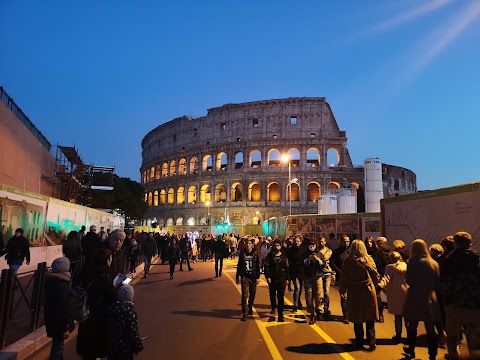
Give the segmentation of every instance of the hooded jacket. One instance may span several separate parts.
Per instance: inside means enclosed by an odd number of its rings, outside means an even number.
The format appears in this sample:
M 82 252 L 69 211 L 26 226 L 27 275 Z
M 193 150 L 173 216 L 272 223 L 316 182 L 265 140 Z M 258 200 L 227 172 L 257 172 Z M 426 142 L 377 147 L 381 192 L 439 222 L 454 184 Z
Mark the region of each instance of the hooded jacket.
M 304 266 L 304 275 L 305 279 L 309 279 L 320 278 L 323 274 L 323 270 L 326 263 L 323 254 L 319 252 L 307 250 L 303 253 L 302 259 Z M 311 261 L 309 257 L 313 255 L 318 257 L 318 260 Z
M 289 264 L 287 256 L 282 252 L 280 256 L 276 257 L 274 253 L 270 252 L 265 259 L 264 266 L 264 270 L 265 278 L 269 278 L 274 282 L 282 282 L 286 281 L 289 276 Z
M 45 291 L 44 312 L 45 325 L 48 337 L 55 338 L 61 338 L 66 331 L 73 331 L 74 326 L 70 294 L 71 280 L 71 276 L 69 272 L 65 273 L 53 273 L 47 272 L 45 275 L 45 283 L 44 287 Z
M 396 263 L 387 265 L 385 269 L 385 273 L 378 286 L 383 289 L 384 289 L 387 295 L 388 303 L 388 312 L 397 315 L 403 315 L 403 309 L 407 292 L 408 286 L 406 282 L 407 264 L 401 260 Z

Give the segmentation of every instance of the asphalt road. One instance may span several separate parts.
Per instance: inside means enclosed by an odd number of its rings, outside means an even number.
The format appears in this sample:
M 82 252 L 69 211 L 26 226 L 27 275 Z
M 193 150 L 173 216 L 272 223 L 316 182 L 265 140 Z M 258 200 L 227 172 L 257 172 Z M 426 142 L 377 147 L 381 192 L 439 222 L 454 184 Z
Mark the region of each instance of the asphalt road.
M 336 288 L 331 288 L 331 309 L 333 316 L 332 321 L 318 321 L 312 326 L 308 325 L 303 312 L 292 313 L 288 305 L 284 323 L 277 323 L 275 318 L 269 314 L 270 309 L 267 285 L 263 278 L 257 289 L 254 313 L 246 322 L 241 322 L 240 289 L 235 283 L 236 260 L 225 260 L 223 276 L 215 279 L 214 262 L 200 262 L 193 265 L 194 271 L 178 272 L 178 264 L 173 280 L 169 280 L 168 265 L 153 264 L 149 278 L 141 278 L 134 282 L 135 296 L 134 301 L 139 320 L 140 335 L 147 338 L 143 341 L 145 348 L 135 359 L 161 359 L 165 358 L 188 359 L 308 359 L 316 359 L 320 353 L 324 359 L 404 359 L 403 344 L 396 344 L 390 339 L 394 334 L 393 316 L 385 310 L 385 324 L 376 323 L 377 349 L 372 352 L 365 350 L 355 350 L 352 342 L 354 338 L 353 324 L 343 324 L 340 320 L 341 313 L 339 296 Z M 428 359 L 424 326 L 420 325 L 416 351 L 417 359 Z M 75 332 L 66 343 L 64 359 L 79 359 L 75 352 Z M 49 347 L 30 358 L 36 360 L 48 358 Z M 292 292 L 286 291 L 286 303 L 291 304 Z M 442 359 L 446 351 L 440 348 L 437 359 Z M 403 336 L 407 337 L 404 329 Z

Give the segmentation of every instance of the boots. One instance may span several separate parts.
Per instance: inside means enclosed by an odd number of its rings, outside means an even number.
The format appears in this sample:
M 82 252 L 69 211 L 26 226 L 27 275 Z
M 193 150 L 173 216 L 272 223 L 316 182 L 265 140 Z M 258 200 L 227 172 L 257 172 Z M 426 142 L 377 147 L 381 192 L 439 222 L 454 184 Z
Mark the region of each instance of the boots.
M 457 343 L 458 338 L 455 336 L 447 336 L 446 345 L 447 343 L 448 354 L 448 358 L 449 360 L 453 360 L 460 359 L 460 355 L 458 349 L 458 341 Z
M 428 336 L 427 339 L 428 349 L 429 359 L 431 360 L 435 360 L 437 355 L 438 347 L 438 345 L 437 336 Z
M 314 313 L 311 313 L 310 319 L 309 321 L 309 325 L 314 325 L 315 323 L 315 318 Z

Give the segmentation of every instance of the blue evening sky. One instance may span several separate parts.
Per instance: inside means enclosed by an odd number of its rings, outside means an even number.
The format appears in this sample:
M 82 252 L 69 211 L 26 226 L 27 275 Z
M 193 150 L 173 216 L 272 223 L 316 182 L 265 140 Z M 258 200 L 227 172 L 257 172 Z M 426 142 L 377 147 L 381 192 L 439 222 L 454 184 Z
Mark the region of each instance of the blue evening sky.
M 225 104 L 278 98 L 324 96 L 330 104 L 341 129 L 347 131 L 349 152 L 354 163 L 359 165 L 366 157 L 378 157 L 387 163 L 409 168 L 417 174 L 417 183 L 420 190 L 450 186 L 480 180 L 480 36 L 480 0 L 279 1 L 200 1 L 196 0 L 152 1 L 44 1 L 0 0 L 0 83 L 52 144 L 76 146 L 85 162 L 100 165 L 116 165 L 116 174 L 140 181 L 141 141 L 145 134 L 160 124 L 183 115 L 204 116 L 209 108 Z

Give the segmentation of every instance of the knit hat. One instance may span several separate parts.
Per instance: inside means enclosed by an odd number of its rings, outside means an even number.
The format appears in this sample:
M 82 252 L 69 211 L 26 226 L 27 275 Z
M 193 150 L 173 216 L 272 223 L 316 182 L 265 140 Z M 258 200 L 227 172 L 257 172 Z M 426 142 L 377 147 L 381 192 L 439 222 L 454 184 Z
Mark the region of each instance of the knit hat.
M 60 257 L 56 259 L 55 259 L 52 264 L 52 272 L 55 273 L 65 273 L 69 271 L 70 267 L 70 261 L 68 258 L 64 257 Z
M 118 288 L 117 295 L 118 300 L 124 302 L 129 302 L 133 301 L 134 293 L 134 288 L 127 284 L 125 285 L 123 285 Z

